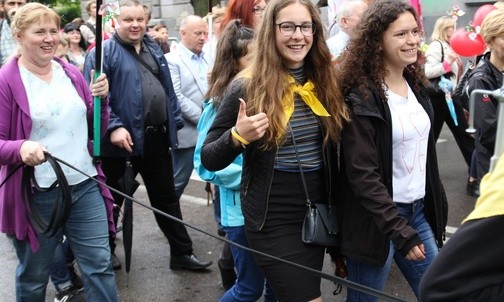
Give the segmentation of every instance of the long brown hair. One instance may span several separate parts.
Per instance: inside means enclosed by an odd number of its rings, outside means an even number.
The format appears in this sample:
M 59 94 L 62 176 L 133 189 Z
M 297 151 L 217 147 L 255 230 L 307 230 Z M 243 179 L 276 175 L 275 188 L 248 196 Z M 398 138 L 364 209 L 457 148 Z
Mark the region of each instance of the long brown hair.
M 321 117 L 320 120 L 325 131 L 324 144 L 329 140 L 338 141 L 340 132 L 344 124 L 349 118 L 340 90 L 337 84 L 335 70 L 332 66 L 330 53 L 325 41 L 323 28 L 324 28 L 317 10 L 310 0 L 272 0 L 267 4 L 255 43 L 253 61 L 244 73 L 246 82 L 247 110 L 249 114 L 265 112 L 269 120 L 269 126 L 264 136 L 264 148 L 269 149 L 277 147 L 279 143 L 277 137 L 285 134 L 286 130 L 283 121 L 284 114 L 282 102 L 283 95 L 289 87 L 288 80 L 290 73 L 276 47 L 276 19 L 280 11 L 291 4 L 300 3 L 308 9 L 316 29 L 313 38 L 313 44 L 306 56 L 304 62 L 304 70 L 307 80 L 311 80 L 316 86 L 316 95 L 331 116 L 327 117 Z
M 338 77 L 340 86 L 344 95 L 348 94 L 356 87 L 367 96 L 370 87 L 378 92 L 384 101 L 386 99 L 384 87 L 385 83 L 384 80 L 388 72 L 384 60 L 384 56 L 382 48 L 383 38 L 384 33 L 388 28 L 398 17 L 404 13 L 411 13 L 417 21 L 418 20 L 414 9 L 408 4 L 401 1 L 393 0 L 379 0 L 370 5 L 357 27 L 353 32 L 346 51 L 341 55 L 341 62 L 338 66 Z M 425 77 L 421 62 L 424 54 L 418 51 L 418 58 L 416 62 L 407 66 L 403 73 L 409 73 L 413 82 L 413 88 L 417 90 L 426 83 Z
M 230 21 L 221 34 L 216 47 L 216 58 L 210 77 L 208 85 L 210 87 L 205 96 L 206 99 L 213 98 L 214 107 L 217 107 L 221 100 L 228 85 L 240 70 L 239 59 L 247 54 L 248 50 L 248 45 L 252 42 L 254 35 L 253 29 L 244 26 L 240 20 L 236 19 Z

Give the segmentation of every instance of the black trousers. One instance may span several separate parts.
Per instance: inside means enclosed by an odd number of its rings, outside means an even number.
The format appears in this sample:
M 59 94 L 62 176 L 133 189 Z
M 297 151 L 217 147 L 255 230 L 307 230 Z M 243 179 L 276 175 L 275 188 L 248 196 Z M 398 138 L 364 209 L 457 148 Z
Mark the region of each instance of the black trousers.
M 172 160 L 167 138 L 165 133 L 159 131 L 153 133 L 145 134 L 144 151 L 144 156 L 132 156 L 131 161 L 135 174 L 140 173 L 144 182 L 150 202 L 152 207 L 182 220 L 182 217 L 179 200 L 176 196 L 174 185 Z M 188 254 L 192 254 L 192 242 L 187 231 L 186 227 L 182 224 L 155 213 L 154 215 L 157 223 L 163 233 L 169 242 L 172 256 L 179 256 Z M 112 187 L 118 189 L 118 180 L 123 176 L 125 169 L 125 157 L 102 157 L 102 167 L 107 179 L 107 184 Z M 115 203 L 120 207 L 124 203 L 124 198 L 117 194 L 112 193 Z M 111 237 L 111 251 L 115 250 L 114 238 Z M 115 222 L 117 226 L 117 217 L 115 217 Z
M 458 123 L 458 126 L 456 126 L 453 119 L 450 114 L 448 106 L 446 102 L 444 93 L 442 94 L 430 95 L 430 97 L 434 111 L 434 122 L 433 129 L 436 142 L 438 139 L 444 123 L 446 123 L 452 133 L 468 167 L 471 165 L 471 159 L 475 146 L 474 137 L 465 131 L 467 130 L 468 124 L 462 107 L 456 104 L 454 104 L 456 114 Z

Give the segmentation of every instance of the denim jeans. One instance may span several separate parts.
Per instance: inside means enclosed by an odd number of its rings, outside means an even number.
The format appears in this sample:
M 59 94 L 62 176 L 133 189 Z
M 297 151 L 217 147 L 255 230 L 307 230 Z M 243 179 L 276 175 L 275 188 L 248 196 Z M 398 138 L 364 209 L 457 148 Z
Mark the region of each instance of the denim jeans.
M 32 252 L 30 245 L 26 240 L 13 239 L 14 246 L 19 260 L 15 275 L 16 283 L 16 301 L 42 302 L 45 300 L 46 288 L 56 247 L 62 240 L 63 233 L 67 237 L 80 269 L 84 286 L 84 292 L 87 301 L 117 301 L 115 278 L 110 262 L 110 251 L 108 243 L 108 221 L 103 198 L 96 183 L 90 179 L 71 187 L 72 203 L 71 213 L 64 227 L 59 229 L 54 236 L 49 237 L 43 234 L 38 235 L 40 246 L 36 252 Z M 34 197 L 37 208 L 47 221 L 51 213 L 53 202 L 62 195 L 58 187 L 50 191 L 34 193 Z
M 397 207 L 400 215 L 408 220 L 408 224 L 416 230 L 424 244 L 425 250 L 425 259 L 421 261 L 413 261 L 407 260 L 396 251 L 392 242 L 390 242 L 389 256 L 384 266 L 380 267 L 351 259 L 347 257 L 347 263 L 348 279 L 358 283 L 378 290 L 383 291 L 391 268 L 392 260 L 394 260 L 416 296 L 418 297 L 418 289 L 421 277 L 425 272 L 430 264 L 438 253 L 439 249 L 437 245 L 431 228 L 426 219 L 424 209 L 423 198 L 411 204 L 399 204 Z M 360 302 L 377 301 L 377 298 L 349 288 L 346 302 Z
M 68 249 L 71 252 L 68 239 L 63 239 L 63 241 L 57 244 L 54 253 L 53 262 L 51 268 L 50 278 L 57 292 L 69 286 L 72 285 L 67 265 L 67 261 L 66 257 Z
M 220 300 L 222 302 L 252 302 L 256 301 L 262 296 L 265 289 L 265 278 L 255 261 L 252 253 L 241 248 L 231 245 L 231 249 L 237 274 L 237 279 L 235 285 L 226 292 Z M 249 247 L 245 232 L 244 226 L 239 226 L 237 227 L 225 227 L 223 228 L 226 233 L 226 237 L 233 242 L 237 243 L 244 246 Z M 270 302 L 277 301 L 271 289 L 266 285 L 265 297 L 264 302 Z
M 175 193 L 179 199 L 183 193 L 183 192 L 189 181 L 191 175 L 194 168 L 194 162 L 193 162 L 195 147 L 189 147 L 191 148 L 175 149 L 172 152 L 173 166 Z

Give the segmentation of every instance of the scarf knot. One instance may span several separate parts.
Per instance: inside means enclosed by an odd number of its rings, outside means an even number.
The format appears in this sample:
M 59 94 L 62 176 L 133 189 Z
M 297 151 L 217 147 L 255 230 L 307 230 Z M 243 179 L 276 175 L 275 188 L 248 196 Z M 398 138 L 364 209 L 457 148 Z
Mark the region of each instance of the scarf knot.
M 284 96 L 282 100 L 284 111 L 284 125 L 286 125 L 290 119 L 294 111 L 294 93 L 297 93 L 305 103 L 305 104 L 309 106 L 313 113 L 319 116 L 323 116 L 328 117 L 330 115 L 314 93 L 316 87 L 310 79 L 306 84 L 302 85 L 296 83 L 293 77 L 289 76 L 288 83 L 289 81 L 289 89 Z

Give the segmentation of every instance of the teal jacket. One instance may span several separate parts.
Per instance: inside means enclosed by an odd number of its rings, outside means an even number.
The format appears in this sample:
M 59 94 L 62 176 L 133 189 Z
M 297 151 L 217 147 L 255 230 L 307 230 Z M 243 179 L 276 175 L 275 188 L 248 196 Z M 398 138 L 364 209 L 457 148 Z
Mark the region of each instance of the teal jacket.
M 219 186 L 221 213 L 221 225 L 225 227 L 235 227 L 244 225 L 244 219 L 241 208 L 240 193 L 240 187 L 242 168 L 243 156 L 239 154 L 229 166 L 221 170 L 213 172 L 207 170 L 201 163 L 201 150 L 209 129 L 213 122 L 217 113 L 217 108 L 215 108 L 212 100 L 208 100 L 203 103 L 203 112 L 197 126 L 198 136 L 194 154 L 194 167 L 199 176 L 206 181 Z

